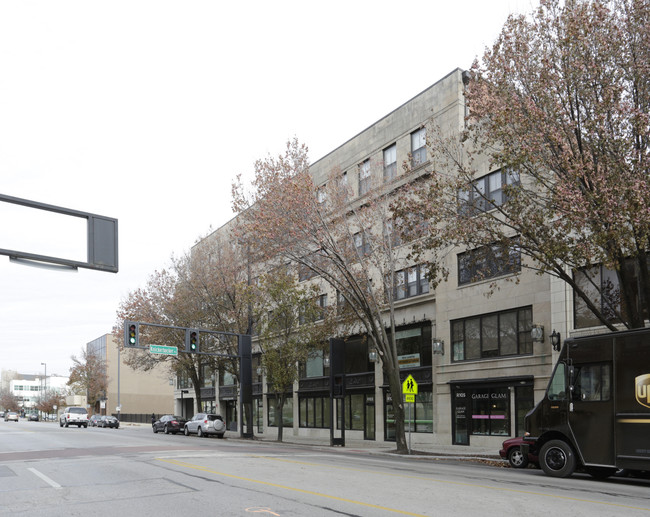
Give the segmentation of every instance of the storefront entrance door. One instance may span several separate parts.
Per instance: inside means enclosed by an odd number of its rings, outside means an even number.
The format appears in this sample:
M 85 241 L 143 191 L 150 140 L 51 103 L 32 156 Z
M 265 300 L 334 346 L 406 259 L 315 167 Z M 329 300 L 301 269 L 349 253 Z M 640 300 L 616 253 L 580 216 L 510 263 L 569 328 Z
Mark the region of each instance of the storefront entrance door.
M 468 394 L 465 390 L 456 390 L 454 393 L 453 403 L 454 401 L 453 415 L 454 419 L 453 444 L 458 445 L 469 445 L 469 418 L 471 411 L 471 400 Z

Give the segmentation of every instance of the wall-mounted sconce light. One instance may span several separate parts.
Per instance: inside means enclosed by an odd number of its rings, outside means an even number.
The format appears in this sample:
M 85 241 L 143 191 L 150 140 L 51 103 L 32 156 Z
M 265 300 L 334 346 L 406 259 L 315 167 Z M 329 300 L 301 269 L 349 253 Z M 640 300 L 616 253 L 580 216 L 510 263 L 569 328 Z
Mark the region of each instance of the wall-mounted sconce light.
M 262 375 L 263 370 L 262 369 L 259 365 L 256 370 L 256 372 L 258 376 Z
M 378 355 L 376 349 L 374 349 L 374 348 L 370 350 L 368 355 L 369 361 L 374 363 L 378 362 Z
M 330 359 L 328 355 L 325 355 L 323 359 L 323 365 L 326 369 L 327 368 L 330 366 Z
M 439 339 L 434 339 L 432 343 L 432 350 L 433 354 L 437 354 L 444 355 L 444 341 Z
M 550 336 L 552 346 L 554 351 L 560 351 L 561 347 L 561 334 L 554 329 L 551 335 Z
M 541 325 L 537 324 L 533 324 L 531 332 L 531 336 L 533 341 L 536 342 L 543 342 L 544 338 L 544 327 Z

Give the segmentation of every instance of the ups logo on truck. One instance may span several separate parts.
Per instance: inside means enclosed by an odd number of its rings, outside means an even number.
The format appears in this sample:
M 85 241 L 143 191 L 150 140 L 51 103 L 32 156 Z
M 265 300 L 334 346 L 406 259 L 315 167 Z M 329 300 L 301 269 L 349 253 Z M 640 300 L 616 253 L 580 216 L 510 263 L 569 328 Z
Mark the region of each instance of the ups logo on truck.
M 650 408 L 650 374 L 645 374 L 635 378 L 635 389 L 636 399 L 638 403 L 646 407 Z

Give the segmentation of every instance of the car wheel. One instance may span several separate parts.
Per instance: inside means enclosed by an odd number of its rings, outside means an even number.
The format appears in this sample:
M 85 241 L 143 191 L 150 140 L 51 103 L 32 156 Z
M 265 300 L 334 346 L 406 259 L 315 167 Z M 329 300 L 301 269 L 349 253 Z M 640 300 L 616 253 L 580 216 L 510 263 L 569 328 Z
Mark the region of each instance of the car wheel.
M 87 428 L 88 426 L 88 424 L 86 424 L 85 423 L 84 428 Z
M 562 440 L 551 440 L 542 446 L 539 459 L 542 470 L 549 476 L 563 478 L 568 477 L 574 472 L 576 465 L 576 460 L 575 455 L 572 449 L 567 443 Z
M 528 465 L 528 456 L 524 455 L 519 447 L 514 447 L 509 450 L 508 455 L 508 460 L 511 467 L 516 468 L 526 468 Z
M 190 432 L 189 434 L 189 430 L 187 426 L 185 426 L 184 431 L 185 436 L 189 436 Z
M 61 429 L 63 426 L 63 422 L 61 421 L 59 422 Z
M 152 426 L 153 432 L 155 434 L 159 433 L 158 432 L 157 428 L 154 426 Z
M 201 426 L 199 426 L 197 432 L 197 436 L 200 438 L 204 436 L 204 434 L 202 430 Z
M 64 427 L 67 428 L 69 427 L 69 425 L 67 421 L 65 421 Z
M 164 427 L 164 434 L 169 434 L 168 426 L 166 424 Z

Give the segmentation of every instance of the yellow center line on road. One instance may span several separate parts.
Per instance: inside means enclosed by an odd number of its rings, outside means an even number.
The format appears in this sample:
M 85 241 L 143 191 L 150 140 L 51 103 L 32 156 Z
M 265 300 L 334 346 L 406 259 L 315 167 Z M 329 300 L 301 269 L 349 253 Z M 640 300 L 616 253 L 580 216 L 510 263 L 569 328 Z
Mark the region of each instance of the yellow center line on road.
M 465 482 L 454 481 L 414 475 L 408 475 L 399 473 L 385 472 L 380 472 L 373 470 L 362 469 L 351 467 L 343 467 L 335 465 L 329 465 L 318 463 L 307 462 L 267 456 L 255 456 L 257 458 L 280 462 L 290 463 L 321 468 L 329 468 L 357 472 L 377 474 L 385 476 L 419 480 L 431 482 L 476 488 L 482 488 L 492 490 L 538 496 L 570 501 L 590 503 L 621 508 L 645 511 L 650 513 L 650 508 L 640 507 L 592 500 L 560 495 L 546 494 L 538 492 L 502 487 L 497 487 Z
M 156 458 L 157 460 L 175 465 L 181 467 L 210 473 L 230 478 L 259 484 L 310 495 L 353 504 L 408 516 L 419 517 L 429 517 L 425 515 L 377 505 L 349 499 L 334 496 L 327 494 L 302 489 L 255 479 L 220 472 L 204 467 L 170 459 Z

